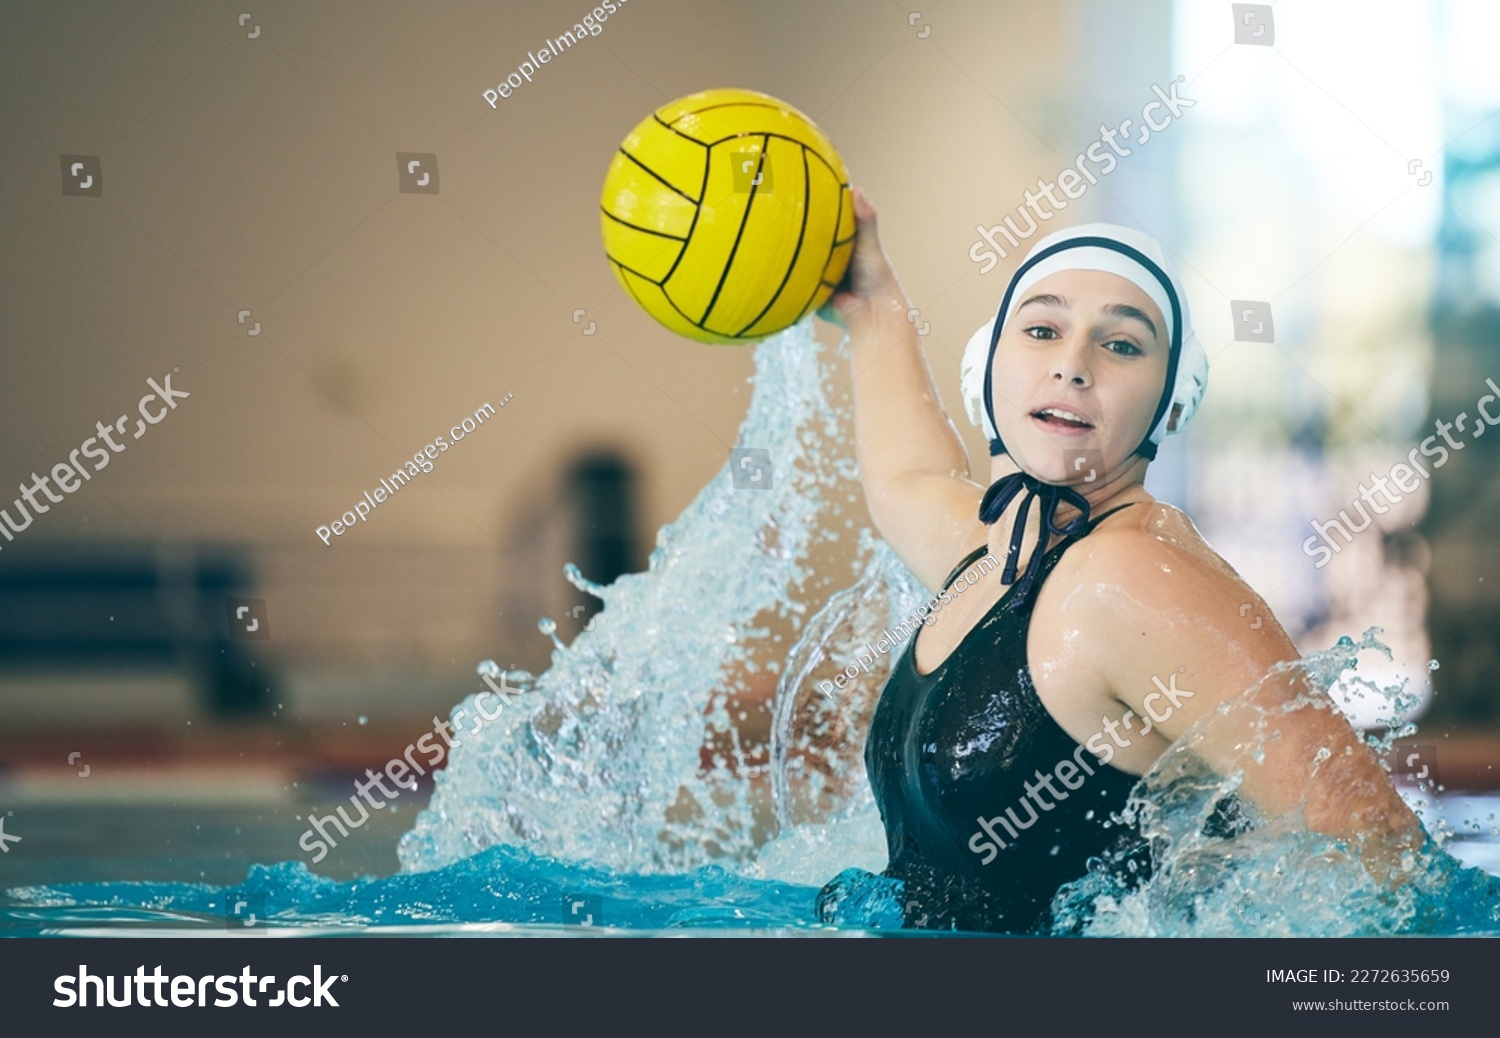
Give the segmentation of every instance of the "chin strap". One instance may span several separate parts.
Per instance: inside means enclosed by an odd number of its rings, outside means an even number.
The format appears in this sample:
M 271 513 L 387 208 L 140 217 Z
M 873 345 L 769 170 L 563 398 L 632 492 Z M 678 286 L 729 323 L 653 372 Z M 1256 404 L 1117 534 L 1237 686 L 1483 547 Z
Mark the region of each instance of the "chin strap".
M 999 479 L 988 488 L 980 505 L 979 520 L 986 525 L 994 525 L 1017 494 L 1026 491 L 1016 518 L 1001 579 L 1004 584 L 1017 583 L 1007 608 L 1014 611 L 1027 605 L 1033 593 L 1051 535 L 1071 536 L 1082 535 L 1088 524 L 1089 504 L 1081 494 L 1067 487 L 1043 482 L 1026 473 L 1018 471 Z M 1016 580 L 1021 545 L 1031 504 L 1036 497 L 1041 499 L 1041 534 L 1020 581 Z M 1055 513 L 1059 503 L 1064 501 L 1078 508 L 1081 514 L 1060 528 L 1055 523 Z

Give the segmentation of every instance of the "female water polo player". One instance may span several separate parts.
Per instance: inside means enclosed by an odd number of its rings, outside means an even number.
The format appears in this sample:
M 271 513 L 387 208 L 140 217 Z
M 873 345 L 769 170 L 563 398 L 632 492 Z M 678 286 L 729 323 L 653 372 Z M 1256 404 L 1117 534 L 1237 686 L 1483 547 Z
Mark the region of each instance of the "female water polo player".
M 1049 931 L 1053 895 L 1098 858 L 1138 877 L 1150 861 L 1140 835 L 1117 819 L 1135 782 L 1189 727 L 1299 655 L 1264 603 L 1206 543 L 1182 511 L 1153 499 L 1142 480 L 1161 440 L 1190 421 L 1207 384 L 1207 359 L 1192 330 L 1186 298 L 1155 239 L 1124 227 L 1092 223 L 1038 240 L 1011 279 L 995 318 L 973 335 L 963 360 L 962 387 L 970 417 L 989 437 L 988 488 L 972 480 L 963 443 L 940 403 L 900 284 L 879 241 L 874 209 L 856 190 L 857 239 L 848 274 L 821 314 L 850 331 L 857 458 L 869 511 L 882 536 L 925 586 L 951 595 L 894 662 L 871 723 L 864 759 L 887 836 L 888 878 L 902 881 L 905 926 L 1031 934 Z M 1336 709 L 1297 709 L 1277 716 L 1255 762 L 1244 759 L 1256 736 L 1253 723 L 1217 718 L 1195 751 L 1222 774 L 1244 769 L 1239 793 L 1265 818 L 1301 809 L 1307 826 L 1345 842 L 1377 882 L 1399 886 L 1425 836 L 1372 753 Z M 1264 681 L 1255 701 L 1275 707 L 1307 691 L 1295 668 Z M 838 922 L 839 904 L 859 882 L 846 873 L 819 894 L 820 917 Z M 1244 820 L 1228 797 L 1210 824 L 1232 833 Z M 986 554 L 1000 565 L 974 581 Z M 1243 602 L 1267 622 L 1248 624 Z

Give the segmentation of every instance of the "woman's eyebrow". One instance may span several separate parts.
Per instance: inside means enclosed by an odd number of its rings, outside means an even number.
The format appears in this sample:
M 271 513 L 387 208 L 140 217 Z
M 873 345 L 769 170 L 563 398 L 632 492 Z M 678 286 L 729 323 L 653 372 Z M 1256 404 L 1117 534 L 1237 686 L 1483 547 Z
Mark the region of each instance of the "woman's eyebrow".
M 1016 307 L 1016 312 L 1032 304 L 1056 306 L 1063 308 L 1067 308 L 1069 304 L 1065 298 L 1055 294 L 1046 293 L 1031 296 Z
M 1153 340 L 1158 337 L 1157 329 L 1151 319 L 1140 309 L 1128 304 L 1116 303 L 1103 307 L 1103 312 L 1109 315 L 1127 319 L 1135 319 L 1145 324 L 1150 330 Z

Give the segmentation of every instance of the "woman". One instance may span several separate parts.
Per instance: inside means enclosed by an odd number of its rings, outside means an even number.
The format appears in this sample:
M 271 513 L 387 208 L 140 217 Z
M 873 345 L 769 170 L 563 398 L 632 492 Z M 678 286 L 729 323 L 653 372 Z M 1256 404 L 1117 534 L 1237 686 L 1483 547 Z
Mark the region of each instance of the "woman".
M 1138 877 L 1149 862 L 1139 835 L 1115 819 L 1133 784 L 1192 724 L 1262 681 L 1255 702 L 1271 708 L 1307 691 L 1294 669 L 1266 675 L 1299 655 L 1260 597 L 1206 544 L 1182 511 L 1154 500 L 1141 483 L 1158 444 L 1189 421 L 1206 386 L 1207 362 L 1191 328 L 1186 300 L 1156 241 L 1126 228 L 1094 223 L 1039 240 L 1013 276 L 995 320 L 978 331 L 966 351 L 963 383 L 971 420 L 983 420 L 990 443 L 988 489 L 971 479 L 964 445 L 939 401 L 899 282 L 878 239 L 875 210 L 856 188 L 857 236 L 848 274 L 820 315 L 849 330 L 857 456 L 869 511 L 882 536 L 926 587 L 941 590 L 986 552 L 1004 563 L 1004 572 L 952 597 L 894 663 L 871 724 L 865 759 L 888 838 L 888 877 L 902 882 L 906 927 L 1047 933 L 1052 896 L 1097 856 Z M 1403 854 L 1423 845 L 1421 827 L 1359 736 L 1335 709 L 1299 709 L 1276 716 L 1280 734 L 1260 741 L 1260 760 L 1245 757 L 1256 735 L 1241 711 L 1210 726 L 1197 752 L 1223 775 L 1243 769 L 1239 793 L 1267 817 L 1300 809 L 1311 828 L 1347 841 L 1372 876 L 1391 887 L 1404 881 Z M 834 922 L 851 885 L 846 873 L 819 896 L 822 917 Z M 1219 821 L 1234 826 L 1232 798 L 1221 803 Z M 1243 604 L 1268 621 L 1251 628 Z

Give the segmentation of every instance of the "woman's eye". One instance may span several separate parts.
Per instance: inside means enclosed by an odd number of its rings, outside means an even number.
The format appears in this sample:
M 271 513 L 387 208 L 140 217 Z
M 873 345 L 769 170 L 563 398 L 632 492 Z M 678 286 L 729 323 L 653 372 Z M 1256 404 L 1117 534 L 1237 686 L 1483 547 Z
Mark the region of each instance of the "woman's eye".
M 1112 340 L 1104 344 L 1107 349 L 1118 354 L 1125 356 L 1130 356 L 1139 355 L 1143 353 L 1141 349 L 1129 340 L 1119 339 L 1117 340 Z
M 1048 326 L 1030 326 L 1024 331 L 1035 338 L 1048 339 L 1056 337 L 1056 331 Z M 1035 333 L 1046 333 L 1041 335 Z

